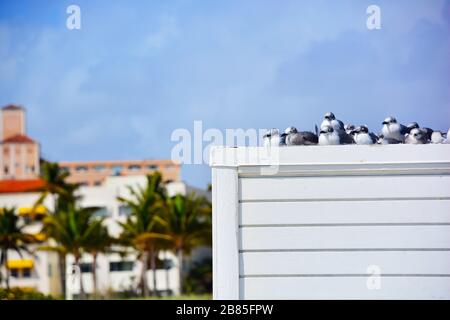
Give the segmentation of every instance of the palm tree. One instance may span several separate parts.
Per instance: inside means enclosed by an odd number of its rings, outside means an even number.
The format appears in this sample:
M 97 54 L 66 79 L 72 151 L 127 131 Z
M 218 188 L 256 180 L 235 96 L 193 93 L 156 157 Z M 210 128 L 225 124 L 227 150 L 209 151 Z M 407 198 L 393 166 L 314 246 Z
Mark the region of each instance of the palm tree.
M 179 274 L 179 286 L 180 294 L 183 293 L 184 285 L 184 261 L 185 255 L 189 255 L 193 248 L 211 243 L 211 204 L 203 197 L 197 197 L 194 193 L 184 196 L 179 194 L 167 200 L 166 205 L 162 214 L 156 218 L 159 224 L 163 226 L 163 232 L 167 237 L 172 249 L 178 258 Z
M 5 276 L 7 290 L 9 290 L 9 285 L 10 273 L 7 265 L 8 257 L 8 251 L 11 250 L 16 251 L 21 257 L 24 252 L 33 255 L 28 246 L 38 241 L 35 236 L 27 233 L 22 229 L 27 225 L 19 222 L 19 218 L 15 213 L 15 207 L 12 208 L 0 208 L 0 268 L 5 265 L 6 273 L 6 278 Z
M 91 238 L 100 227 L 102 225 L 103 219 L 93 216 L 98 209 L 94 207 L 86 208 L 81 208 L 74 204 L 70 204 L 65 208 L 60 210 L 55 214 L 47 216 L 43 221 L 45 233 L 57 243 L 54 245 L 50 245 L 40 248 L 43 250 L 56 251 L 66 260 L 67 253 L 73 255 L 74 259 L 74 264 L 80 272 L 80 277 L 79 281 L 80 289 L 80 299 L 84 299 L 85 295 L 80 264 L 82 255 L 91 242 Z
M 131 195 L 131 199 L 126 199 L 118 196 L 118 200 L 130 208 L 131 213 L 125 222 L 120 224 L 123 230 L 121 236 L 121 240 L 122 244 L 132 246 L 138 251 L 143 267 L 141 276 L 142 292 L 143 296 L 148 296 L 148 289 L 146 277 L 149 261 L 153 272 L 153 283 L 154 293 L 157 293 L 156 273 L 157 241 L 159 239 L 165 238 L 165 236 L 158 232 L 158 225 L 155 218 L 163 206 L 166 197 L 161 175 L 158 171 L 147 177 L 147 183 L 144 187 L 128 188 Z
M 102 224 L 96 224 L 94 229 L 92 231 L 90 237 L 85 245 L 86 252 L 91 254 L 93 259 L 92 267 L 93 287 L 93 295 L 96 296 L 97 292 L 97 259 L 99 254 L 102 253 L 111 252 L 110 248 L 115 241 L 115 239 L 110 236 L 108 232 L 107 227 Z
M 53 214 L 56 214 L 60 210 L 66 208 L 75 202 L 77 198 L 75 194 L 78 185 L 65 182 L 70 173 L 60 168 L 58 163 L 54 163 L 43 160 L 41 163 L 41 179 L 43 180 L 44 184 L 41 190 L 41 195 L 35 204 L 35 208 L 41 205 L 48 196 L 52 196 L 53 200 Z M 63 298 L 65 298 L 66 292 L 66 261 L 65 256 L 62 252 L 58 251 L 59 263 L 60 284 Z

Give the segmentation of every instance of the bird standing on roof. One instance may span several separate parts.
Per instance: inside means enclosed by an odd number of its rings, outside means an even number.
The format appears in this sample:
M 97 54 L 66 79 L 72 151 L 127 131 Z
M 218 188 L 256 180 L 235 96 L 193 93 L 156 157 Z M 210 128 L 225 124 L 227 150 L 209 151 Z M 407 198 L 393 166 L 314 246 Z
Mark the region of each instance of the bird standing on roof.
M 322 127 L 320 132 L 319 139 L 319 145 L 331 145 L 350 144 L 354 143 L 353 138 L 349 135 L 345 133 L 345 131 L 340 132 L 335 130 L 332 126 L 324 125 L 326 126 Z
M 263 144 L 265 147 L 278 146 L 280 145 L 280 138 L 279 129 L 273 128 L 268 130 L 267 131 L 263 137 Z
M 392 139 L 397 141 L 404 142 L 405 138 L 405 134 L 407 133 L 407 127 L 403 125 L 398 123 L 396 119 L 393 117 L 388 117 L 381 123 L 383 124 L 382 131 L 383 139 L 387 139 L 390 140 Z
M 405 143 L 410 144 L 426 144 L 428 141 L 427 134 L 426 130 L 425 130 L 421 128 L 415 128 L 411 130 L 409 134 L 407 134 L 405 139 Z
M 341 120 L 337 120 L 335 116 L 332 112 L 328 112 L 324 115 L 324 119 L 321 124 L 320 128 L 321 130 L 324 129 L 325 126 L 329 126 L 333 128 L 334 130 L 335 131 L 340 132 L 345 132 L 345 130 L 343 122 Z
M 434 144 L 436 144 L 445 143 L 446 139 L 446 134 L 440 131 L 433 131 L 432 135 L 431 136 L 430 142 Z
M 416 128 L 420 128 L 419 124 L 416 122 L 412 122 L 406 126 L 407 128 L 407 133 L 410 133 L 411 130 Z M 427 138 L 429 140 L 431 140 L 432 133 L 435 131 L 430 128 L 424 127 L 421 128 L 426 132 Z
M 293 127 L 289 127 L 285 130 L 286 138 L 286 144 L 287 146 L 298 145 L 315 145 L 318 143 L 318 139 L 317 135 L 311 132 L 307 131 L 298 132 L 297 128 Z
M 361 125 L 352 131 L 355 143 L 359 145 L 370 145 L 374 144 L 378 141 L 378 137 L 373 133 L 369 131 L 367 126 L 365 125 Z

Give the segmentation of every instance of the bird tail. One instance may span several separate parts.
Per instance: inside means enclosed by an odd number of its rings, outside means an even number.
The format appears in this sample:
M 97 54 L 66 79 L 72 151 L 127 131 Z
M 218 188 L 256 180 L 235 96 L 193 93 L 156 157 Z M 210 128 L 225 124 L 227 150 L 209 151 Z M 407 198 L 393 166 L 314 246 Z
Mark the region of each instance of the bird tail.
M 319 133 L 319 130 L 317 124 L 315 124 L 315 133 L 318 137 Z

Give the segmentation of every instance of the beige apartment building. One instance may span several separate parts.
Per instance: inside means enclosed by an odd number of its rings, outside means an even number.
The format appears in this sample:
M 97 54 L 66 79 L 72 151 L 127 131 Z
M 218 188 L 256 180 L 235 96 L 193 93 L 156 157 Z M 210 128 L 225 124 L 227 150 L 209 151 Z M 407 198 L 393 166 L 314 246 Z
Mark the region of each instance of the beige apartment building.
M 162 172 L 163 181 L 168 182 L 175 182 L 180 181 L 180 164 L 170 160 L 128 160 L 124 161 L 116 160 L 111 161 L 80 161 L 66 162 L 68 161 L 59 162 L 59 165 L 70 173 L 68 181 L 72 183 L 77 183 L 83 186 L 100 186 L 108 176 L 138 176 L 150 174 L 156 171 Z

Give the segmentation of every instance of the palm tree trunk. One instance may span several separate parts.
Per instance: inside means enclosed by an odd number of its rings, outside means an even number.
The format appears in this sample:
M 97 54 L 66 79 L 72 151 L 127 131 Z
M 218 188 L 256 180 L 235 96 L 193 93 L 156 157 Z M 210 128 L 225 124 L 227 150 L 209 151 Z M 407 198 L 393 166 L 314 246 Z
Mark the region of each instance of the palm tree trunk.
M 60 283 L 62 294 L 63 299 L 65 300 L 66 298 L 66 258 L 65 254 L 59 254 L 58 257 L 60 277 Z
M 76 257 L 75 260 L 75 265 L 76 265 L 79 272 L 79 288 L 80 286 L 79 298 L 80 300 L 84 300 L 85 298 L 85 293 L 83 284 L 82 273 L 80 262 L 80 257 Z
M 179 273 L 179 293 L 180 295 L 183 294 L 184 277 L 183 268 L 183 250 L 181 249 L 177 249 L 177 253 Z
M 153 245 L 152 245 L 150 249 L 150 253 L 151 261 L 150 260 L 153 277 L 153 294 L 154 296 L 158 296 L 157 286 L 157 282 L 156 275 L 157 275 L 156 268 L 156 257 L 157 255 Z
M 97 263 L 97 253 L 93 253 L 92 273 L 93 279 L 93 296 L 95 297 L 97 293 L 97 273 L 96 269 Z
M 142 295 L 143 297 L 147 297 L 149 295 L 147 281 L 146 275 L 147 271 L 148 259 L 148 255 L 147 251 L 144 250 L 142 253 L 142 258 L 141 256 L 142 264 L 141 282 L 142 286 Z

